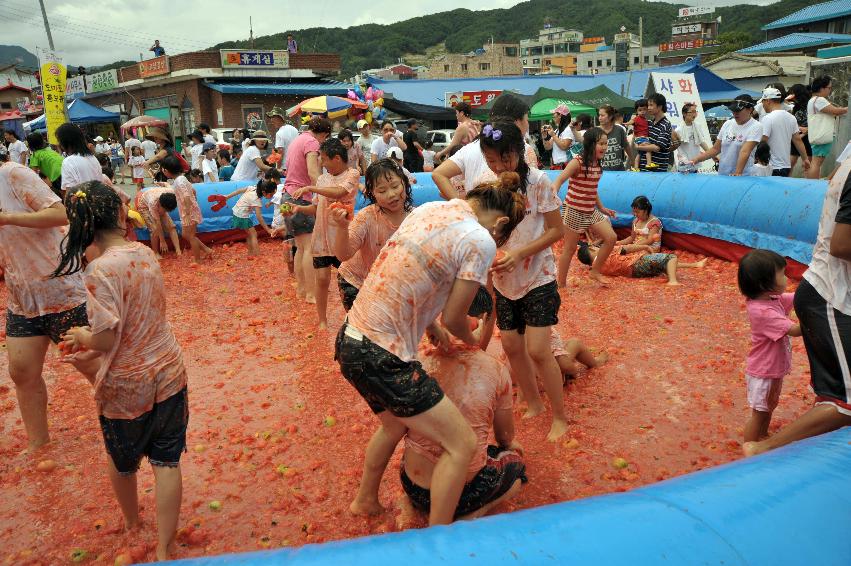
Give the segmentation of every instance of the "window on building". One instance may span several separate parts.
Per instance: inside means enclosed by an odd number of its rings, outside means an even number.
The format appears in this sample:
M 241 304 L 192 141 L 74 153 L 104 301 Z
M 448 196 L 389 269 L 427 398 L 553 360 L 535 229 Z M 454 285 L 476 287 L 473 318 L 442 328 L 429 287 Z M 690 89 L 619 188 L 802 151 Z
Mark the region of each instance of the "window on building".
M 468 69 L 468 65 L 465 63 L 460 65 L 461 69 L 461 71 L 467 71 Z
M 593 67 L 593 61 L 589 60 L 588 63 L 588 67 L 591 68 Z
M 444 65 L 444 72 L 449 72 L 450 66 L 448 65 Z
M 639 64 L 639 56 L 638 58 L 637 56 L 633 58 L 633 64 Z
M 654 55 L 653 58 L 654 61 L 657 62 L 658 62 L 659 57 L 658 55 Z
M 649 56 L 644 56 L 644 63 L 647 64 L 651 61 L 650 60 Z
M 602 59 L 596 61 L 598 62 L 596 63 L 597 67 L 602 67 Z
M 515 57 L 518 55 L 518 51 L 516 47 L 506 47 L 505 46 L 504 51 L 505 56 L 510 57 Z
M 535 58 L 532 60 L 533 64 L 537 65 L 540 64 L 540 60 L 539 58 Z
M 527 65 L 528 60 L 527 59 L 523 59 L 522 62 L 523 65 Z
M 544 46 L 543 47 L 543 54 L 553 54 L 554 52 L 554 46 L 553 44 L 549 44 Z
M 0 109 L 2 109 L 7 110 L 12 109 L 12 103 L 8 102 L 0 102 Z
M 489 63 L 479 63 L 479 70 L 483 71 L 490 70 L 491 66 L 491 64 Z
M 607 59 L 606 61 L 606 65 L 607 67 L 611 67 L 611 59 Z

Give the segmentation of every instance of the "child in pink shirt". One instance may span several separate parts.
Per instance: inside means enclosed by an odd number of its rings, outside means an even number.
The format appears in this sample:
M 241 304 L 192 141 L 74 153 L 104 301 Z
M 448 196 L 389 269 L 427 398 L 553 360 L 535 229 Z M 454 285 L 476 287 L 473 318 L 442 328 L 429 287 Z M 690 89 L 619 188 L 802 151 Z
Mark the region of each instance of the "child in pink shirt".
M 773 411 L 778 403 L 784 376 L 789 373 L 791 365 L 791 349 L 790 336 L 801 336 L 800 326 L 787 317 L 792 309 L 794 293 L 784 293 L 787 283 L 785 272 L 786 263 L 784 258 L 773 251 L 756 249 L 744 256 L 739 264 L 738 277 L 739 289 L 747 299 L 746 306 L 752 330 L 751 347 L 747 360 L 746 375 L 749 407 L 753 410 L 745 428 L 745 442 L 759 441 L 768 436 L 768 429 Z

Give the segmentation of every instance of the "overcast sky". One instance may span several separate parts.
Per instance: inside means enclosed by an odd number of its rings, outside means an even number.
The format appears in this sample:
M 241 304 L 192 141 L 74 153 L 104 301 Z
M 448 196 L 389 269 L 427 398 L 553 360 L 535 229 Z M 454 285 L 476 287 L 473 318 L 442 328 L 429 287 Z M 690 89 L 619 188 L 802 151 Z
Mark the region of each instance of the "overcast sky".
M 55 48 L 65 54 L 65 63 L 90 66 L 106 64 L 121 59 L 138 60 L 141 52 L 146 56 L 154 38 L 159 38 L 170 53 L 199 50 L 223 41 L 245 39 L 249 36 L 249 16 L 253 18 L 254 36 L 268 35 L 288 29 L 300 29 L 319 26 L 346 27 L 367 23 L 385 24 L 427 14 L 463 7 L 474 10 L 504 8 L 517 4 L 517 0 L 367 0 L 363 2 L 343 0 L 44 0 L 51 25 Z M 34 53 L 36 46 L 48 46 L 37 0 L 0 0 L 0 43 L 22 46 Z M 748 0 L 693 0 L 689 4 L 695 6 L 718 6 L 742 3 Z

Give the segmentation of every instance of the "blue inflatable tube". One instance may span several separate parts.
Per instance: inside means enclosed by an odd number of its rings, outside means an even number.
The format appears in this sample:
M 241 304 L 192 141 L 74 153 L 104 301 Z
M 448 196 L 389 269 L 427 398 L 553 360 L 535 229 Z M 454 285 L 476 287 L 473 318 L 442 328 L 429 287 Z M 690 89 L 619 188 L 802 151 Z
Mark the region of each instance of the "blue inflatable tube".
M 810 261 L 827 184 L 823 181 L 769 177 L 731 177 L 714 175 L 661 173 L 604 172 L 599 187 L 601 199 L 605 205 L 618 211 L 614 226 L 629 226 L 631 222 L 631 202 L 637 195 L 645 195 L 652 201 L 654 213 L 662 220 L 666 231 L 704 236 L 749 247 L 770 249 L 804 264 Z M 204 219 L 199 228 L 200 233 L 230 230 L 231 207 L 236 201 L 236 197 L 228 202 L 229 206 L 215 213 L 211 209 L 207 197 L 212 194 L 225 194 L 251 183 L 243 182 L 211 183 L 195 184 Z M 419 173 L 413 189 L 415 205 L 442 199 L 429 173 Z M 263 213 L 267 223 L 272 221 L 273 208 L 264 208 Z M 367 200 L 359 193 L 355 210 L 364 207 Z M 555 181 L 558 171 L 548 171 L 549 176 Z M 175 210 L 171 216 L 179 227 L 179 219 Z M 566 184 L 561 188 L 560 197 L 565 198 Z M 140 238 L 147 239 L 147 231 L 140 231 Z
M 851 481 L 847 470 L 851 469 L 851 428 L 847 428 L 762 455 L 615 495 L 599 496 L 444 526 L 300 547 L 181 561 L 193 565 L 242 564 L 262 565 L 289 564 L 300 566 L 338 564 L 519 564 L 636 565 L 655 564 L 792 565 L 846 566 L 851 563 Z

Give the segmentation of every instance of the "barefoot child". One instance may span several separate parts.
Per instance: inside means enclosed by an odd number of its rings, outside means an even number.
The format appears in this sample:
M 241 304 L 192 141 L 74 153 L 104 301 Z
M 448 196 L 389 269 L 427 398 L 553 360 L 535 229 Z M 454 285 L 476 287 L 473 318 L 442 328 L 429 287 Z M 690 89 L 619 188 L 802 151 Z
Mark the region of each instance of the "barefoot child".
M 793 306 L 794 293 L 786 293 L 787 278 L 785 274 L 786 262 L 782 256 L 770 250 L 756 249 L 745 255 L 739 263 L 738 276 L 738 287 L 746 299 L 746 306 L 751 326 L 751 348 L 747 360 L 746 374 L 748 403 L 751 408 L 751 414 L 744 431 L 744 442 L 753 442 L 766 439 L 773 411 L 778 403 L 784 377 L 789 373 L 791 366 L 791 347 L 790 336 L 801 336 L 800 325 L 793 322 L 788 316 Z
M 199 262 L 202 257 L 207 258 L 212 254 L 212 250 L 201 242 L 197 236 L 197 226 L 204 220 L 197 199 L 197 195 L 194 187 L 183 174 L 182 165 L 176 158 L 169 156 L 161 160 L 161 168 L 166 178 L 172 180 L 176 203 L 180 216 L 182 235 L 189 242 L 194 262 Z
M 692 263 L 680 263 L 675 254 L 659 253 L 653 253 L 651 246 L 643 246 L 643 248 L 631 253 L 624 252 L 621 248 L 615 248 L 601 268 L 603 274 L 612 277 L 629 277 L 640 278 L 655 277 L 664 273 L 668 280 L 667 284 L 671 286 L 680 286 L 677 276 L 678 270 L 684 268 L 703 268 L 708 258 Z M 589 245 L 581 241 L 576 255 L 580 262 L 589 266 L 596 263 L 598 248 Z
M 430 525 L 452 522 L 478 439 L 455 405 L 445 397 L 437 382 L 423 370 L 417 359 L 418 344 L 426 332 L 434 343 L 449 348 L 449 332 L 468 345 L 477 345 L 465 315 L 480 286 L 485 283 L 496 252 L 496 242 L 506 240 L 525 214 L 521 195 L 509 187 L 517 187 L 519 180 L 516 175 L 499 183 L 478 188 L 468 194 L 467 201 L 432 202 L 415 209 L 392 236 L 373 265 L 336 339 L 336 354 L 343 376 L 355 387 L 382 423 L 368 444 L 359 491 L 350 508 L 356 514 L 376 514 L 382 511 L 378 496 L 381 479 L 396 446 L 408 430 L 428 438 L 443 449 L 430 481 Z M 442 311 L 442 324 L 436 320 Z
M 343 307 L 348 312 L 351 308 L 360 289 L 381 249 L 413 208 L 412 192 L 407 178 L 392 160 L 382 159 L 368 166 L 365 178 L 365 197 L 371 204 L 365 207 L 351 220 L 344 210 L 331 210 L 330 221 L 338 227 L 332 242 L 334 254 L 342 263 L 338 269 L 337 281 Z
M 551 348 L 564 378 L 575 378 L 580 368 L 580 364 L 590 369 L 598 367 L 605 363 L 609 358 L 608 353 L 604 352 L 595 357 L 593 353 L 586 347 L 582 341 L 577 338 L 571 338 L 565 343 L 555 327 L 552 327 Z
M 658 253 L 661 249 L 662 222 L 652 214 L 652 205 L 646 196 L 640 195 L 632 201 L 631 206 L 634 218 L 630 235 L 615 243 L 628 253 L 644 250 L 646 246 L 650 246 L 652 253 Z
M 145 165 L 145 160 L 141 146 L 132 146 L 132 155 L 128 161 L 128 166 L 132 168 L 132 181 L 136 186 L 138 191 L 142 191 L 144 187 Z
M 615 245 L 616 235 L 607 217 L 615 217 L 615 211 L 604 207 L 599 197 L 598 186 L 602 174 L 601 161 L 608 147 L 607 137 L 602 129 L 594 127 L 587 130 L 583 138 L 582 154 L 571 160 L 555 181 L 553 191 L 557 194 L 564 182 L 570 178 L 564 210 L 563 219 L 567 228 L 564 232 L 564 246 L 558 262 L 558 286 L 565 287 L 571 260 L 580 237 L 589 227 L 603 242 L 589 276 L 602 284 L 605 280 L 601 273 L 601 268 Z
M 311 206 L 316 217 L 311 243 L 312 247 L 313 266 L 316 277 L 316 303 L 320 329 L 327 329 L 327 307 L 330 278 L 330 267 L 340 268 L 340 261 L 334 254 L 333 243 L 336 239 L 337 225 L 329 222 L 329 217 L 334 211 L 333 207 L 338 203 L 348 210 L 353 210 L 360 177 L 358 170 L 348 167 L 348 151 L 337 138 L 329 138 L 323 142 L 320 148 L 320 158 L 322 166 L 326 172 L 319 176 L 315 185 L 298 188 L 292 194 L 293 198 L 298 200 L 306 193 L 312 192 L 315 196 Z M 292 209 L 294 213 L 300 209 L 305 212 L 306 207 L 295 205 Z
M 185 449 L 188 418 L 187 381 L 182 352 L 166 317 L 164 279 L 154 252 L 142 244 L 124 240 L 126 208 L 113 190 L 98 182 L 86 182 L 66 197 L 70 227 L 55 276 L 67 276 L 81 271 L 84 254 L 93 259 L 84 270 L 89 326 L 71 328 L 63 337 L 66 351 L 73 352 L 84 349 L 101 353 L 100 364 L 94 383 L 99 419 L 109 458 L 108 473 L 128 531 L 140 526 L 136 473 L 143 457 L 148 457 L 155 477 L 158 540 L 156 555 L 158 560 L 167 559 L 175 537 L 182 497 L 181 454 Z
M 561 301 L 555 281 L 555 262 L 551 246 L 562 236 L 563 228 L 559 215 L 560 201 L 545 172 L 530 168 L 524 158 L 525 144 L 521 131 L 514 122 L 498 122 L 485 125 L 479 138 L 480 149 L 492 173 L 515 172 L 520 178 L 519 193 L 525 197 L 525 216 L 509 238 L 499 242 L 501 254 L 491 269 L 496 299 L 496 324 L 500 331 L 502 346 L 527 403 L 526 418 L 533 417 L 545 411 L 535 380 L 537 374 L 543 382 L 552 408 L 552 424 L 547 440 L 558 439 L 567 429 L 561 374 L 550 347 L 550 327 L 557 324 Z
M 173 210 L 177 207 L 177 200 L 173 189 L 167 186 L 159 185 L 148 189 L 138 195 L 136 200 L 137 210 L 142 217 L 150 233 L 150 243 L 158 258 L 168 252 L 168 244 L 164 235 L 168 231 L 168 236 L 174 246 L 176 255 L 181 255 L 181 248 L 175 225 L 167 212 Z
M 259 180 L 256 186 L 251 186 L 238 189 L 224 197 L 229 199 L 237 195 L 241 195 L 233 208 L 231 222 L 232 228 L 246 230 L 246 242 L 249 256 L 255 256 L 259 254 L 259 247 L 257 241 L 257 234 L 250 215 L 253 211 L 261 227 L 271 236 L 273 232 L 266 224 L 262 214 L 262 197 L 269 199 L 273 197 L 277 188 L 277 182 L 264 179 Z

